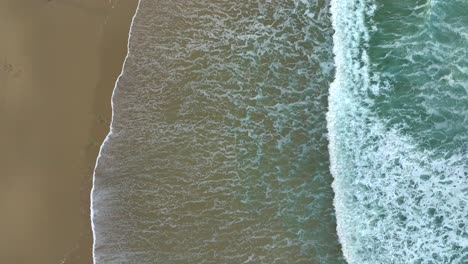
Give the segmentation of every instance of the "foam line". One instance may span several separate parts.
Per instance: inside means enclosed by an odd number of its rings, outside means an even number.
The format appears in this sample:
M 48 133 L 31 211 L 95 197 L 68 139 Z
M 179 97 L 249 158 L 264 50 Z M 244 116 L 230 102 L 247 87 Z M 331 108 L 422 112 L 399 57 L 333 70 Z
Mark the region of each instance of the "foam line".
M 90 195 L 90 208 L 91 226 L 93 237 L 92 253 L 93 257 L 93 263 L 97 264 L 96 257 L 96 227 L 94 223 L 94 219 L 95 211 L 93 205 L 93 196 L 95 192 L 95 186 L 96 168 L 98 167 L 100 158 L 104 147 L 113 133 L 114 109 L 114 95 L 120 79 L 123 75 L 125 71 L 125 67 L 126 63 L 131 51 L 130 48 L 130 43 L 133 27 L 134 22 L 137 15 L 139 11 L 140 5 L 142 0 L 138 0 L 137 8 L 132 18 L 129 31 L 129 35 L 127 41 L 127 52 L 126 56 L 122 65 L 122 69 L 115 83 L 111 97 L 111 107 L 112 115 L 109 130 L 109 132 L 100 147 L 96 161 L 95 167 L 93 173 L 93 180 L 92 187 Z

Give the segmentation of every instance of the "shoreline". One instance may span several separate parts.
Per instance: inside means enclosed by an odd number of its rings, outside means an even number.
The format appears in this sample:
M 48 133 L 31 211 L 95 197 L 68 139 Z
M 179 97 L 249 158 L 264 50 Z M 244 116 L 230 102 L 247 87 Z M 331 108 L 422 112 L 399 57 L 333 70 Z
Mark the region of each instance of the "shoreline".
M 92 263 L 96 263 L 94 255 L 95 243 L 96 239 L 95 234 L 95 227 L 93 221 L 93 197 L 94 187 L 95 171 L 98 164 L 102 149 L 104 146 L 108 138 L 112 133 L 112 121 L 114 114 L 113 102 L 114 94 L 116 88 L 120 78 L 124 74 L 125 66 L 128 57 L 130 52 L 130 41 L 132 32 L 131 32 L 136 15 L 137 15 L 141 0 L 133 0 L 137 2 L 136 6 L 131 19 L 128 31 L 126 44 L 125 49 L 125 55 L 122 64 L 120 72 L 115 81 L 112 90 L 110 98 L 107 103 L 110 103 L 110 120 L 108 123 L 109 127 L 106 135 L 103 139 L 100 146 L 96 156 L 92 173 L 91 181 L 91 185 L 87 194 L 89 198 L 88 208 L 89 210 L 88 217 L 91 234 L 92 243 L 91 253 Z
M 7 0 L 0 3 L 0 29 L 4 40 L 0 45 L 0 121 L 2 125 L 0 141 L 3 150 L 0 154 L 0 208 L 6 217 L 0 220 L 0 231 L 4 234 L 0 240 L 0 263 L 91 263 L 92 240 L 89 215 L 89 195 L 94 165 L 100 144 L 108 132 L 110 117 L 110 97 L 125 56 L 130 20 L 134 13 L 137 1 L 103 1 L 81 0 L 23 1 Z

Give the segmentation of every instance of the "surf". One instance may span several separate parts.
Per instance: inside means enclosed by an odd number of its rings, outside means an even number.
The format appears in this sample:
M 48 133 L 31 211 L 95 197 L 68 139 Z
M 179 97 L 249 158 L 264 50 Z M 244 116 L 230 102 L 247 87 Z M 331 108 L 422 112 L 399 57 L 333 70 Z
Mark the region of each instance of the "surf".
M 325 118 L 327 93 L 332 71 L 331 29 L 327 1 L 163 1 L 141 0 L 132 24 L 128 55 L 113 94 L 113 115 L 111 131 L 102 147 L 95 170 L 92 200 L 95 263 L 152 263 L 156 260 L 164 263 L 342 263 L 341 249 L 336 236 L 332 200 L 331 177 L 329 173 Z
M 346 260 L 350 263 L 461 263 L 468 261 L 467 206 L 468 189 L 466 132 L 460 131 L 459 127 L 467 124 L 462 117 L 466 109 L 467 98 L 460 85 L 466 90 L 466 76 L 458 74 L 457 84 L 445 82 L 440 78 L 428 76 L 421 65 L 407 58 L 418 58 L 419 49 L 407 48 L 419 45 L 430 48 L 442 46 L 442 39 L 435 38 L 439 34 L 441 7 L 431 2 L 425 5 L 431 7 L 420 13 L 395 2 L 395 13 L 408 11 L 408 24 L 399 27 L 420 33 L 421 38 L 411 43 L 413 34 L 388 33 L 381 10 L 386 7 L 383 2 L 356 0 L 351 1 L 331 0 L 332 23 L 335 30 L 334 36 L 335 78 L 330 87 L 327 120 L 329 139 L 330 166 L 334 181 L 332 185 L 335 194 L 334 203 L 337 220 L 337 232 Z M 452 108 L 440 99 L 439 90 L 451 95 L 457 93 L 461 95 L 454 102 L 458 107 Z M 464 61 L 455 60 L 456 66 L 443 71 L 448 76 L 454 75 L 457 67 L 463 67 Z M 439 119 L 434 114 L 448 109 L 453 112 Z M 430 25 L 416 22 L 426 20 L 429 15 L 434 22 Z M 445 49 L 437 49 L 441 56 L 451 57 Z M 406 78 L 405 73 L 418 77 L 417 82 Z M 466 37 L 459 34 L 459 41 L 466 43 Z M 437 57 L 427 59 L 433 66 Z M 433 42 L 423 42 L 425 36 Z M 391 23 L 392 16 L 384 18 Z M 440 137 L 440 132 L 447 137 Z

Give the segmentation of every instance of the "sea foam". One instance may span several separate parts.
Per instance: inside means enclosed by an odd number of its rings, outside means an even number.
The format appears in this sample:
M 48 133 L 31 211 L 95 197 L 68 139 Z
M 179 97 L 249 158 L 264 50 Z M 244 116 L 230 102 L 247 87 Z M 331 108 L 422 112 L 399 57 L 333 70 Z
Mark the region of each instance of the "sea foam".
M 95 172 L 92 204 L 95 263 L 304 263 L 344 263 L 336 236 L 328 160 L 325 115 L 332 60 L 331 28 L 327 1 L 247 0 L 243 1 L 181 0 L 166 1 L 142 0 L 134 19 L 124 71 L 117 83 L 113 97 L 113 116 L 111 132 L 102 146 Z
M 390 123 L 378 113 L 377 97 L 395 88 L 379 80 L 384 79 L 380 73 L 372 71 L 372 62 L 368 54 L 371 30 L 377 30 L 372 20 L 377 7 L 376 2 L 360 0 L 331 0 L 331 7 L 334 30 L 334 49 L 336 68 L 335 79 L 330 87 L 328 120 L 329 146 L 332 173 L 334 177 L 333 187 L 335 194 L 334 202 L 337 218 L 337 231 L 346 258 L 349 263 L 466 263 L 468 259 L 468 235 L 467 231 L 468 217 L 468 183 L 466 149 L 463 144 L 449 152 L 434 148 L 423 147 L 417 135 L 408 134 L 399 124 Z

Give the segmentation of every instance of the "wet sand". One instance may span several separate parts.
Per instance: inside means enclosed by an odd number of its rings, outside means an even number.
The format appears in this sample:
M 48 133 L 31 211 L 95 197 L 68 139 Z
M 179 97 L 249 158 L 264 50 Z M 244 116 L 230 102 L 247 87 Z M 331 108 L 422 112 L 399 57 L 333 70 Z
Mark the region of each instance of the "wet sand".
M 138 0 L 1 0 L 0 5 L 0 210 L 0 263 L 32 263 L 39 264 L 78 263 L 83 264 L 92 262 L 91 253 L 92 240 L 89 217 L 89 196 L 92 172 L 99 147 L 108 130 L 110 118 L 110 99 L 115 80 L 120 72 L 125 54 L 130 22 Z

